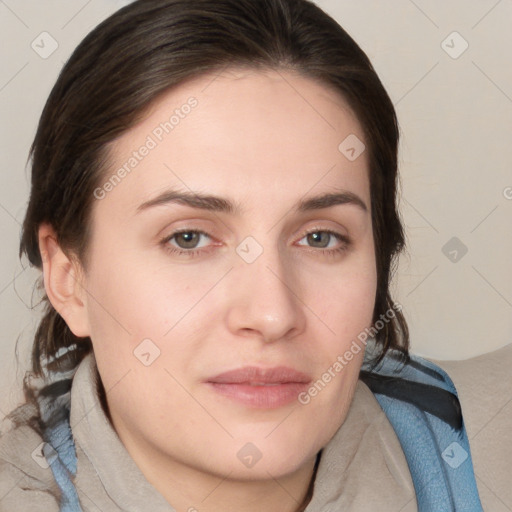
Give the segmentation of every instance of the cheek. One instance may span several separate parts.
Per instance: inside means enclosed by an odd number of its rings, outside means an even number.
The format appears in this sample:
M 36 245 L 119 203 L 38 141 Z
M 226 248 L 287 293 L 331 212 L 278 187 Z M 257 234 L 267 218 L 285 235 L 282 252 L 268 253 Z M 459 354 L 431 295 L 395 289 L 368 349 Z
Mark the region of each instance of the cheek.
M 87 312 L 90 328 L 90 335 L 98 364 L 115 368 L 113 379 L 117 378 L 118 374 L 135 363 L 134 350 L 144 339 L 157 340 L 162 336 L 165 327 L 162 323 L 168 300 L 159 296 L 159 292 L 150 276 L 151 271 L 140 264 L 136 264 L 132 259 L 124 257 L 121 251 L 115 260 L 108 257 L 108 251 L 104 251 L 107 255 L 102 258 L 96 256 L 87 275 Z
M 106 335 L 103 330 L 123 332 L 123 338 L 130 336 L 135 339 L 139 337 L 161 337 L 174 317 L 178 315 L 188 301 L 187 296 L 193 294 L 189 288 L 177 279 L 164 279 L 145 258 L 125 257 L 120 250 L 119 255 L 114 259 L 96 257 L 94 265 L 88 274 L 86 283 L 88 294 L 87 309 L 94 332 L 91 337 L 101 339 Z
M 358 380 L 359 372 L 364 357 L 365 345 L 362 336 L 372 324 L 377 282 L 375 261 L 370 252 L 366 255 L 361 253 L 337 272 L 332 274 L 330 280 L 322 279 L 322 291 L 318 285 L 320 281 L 308 279 L 308 294 L 319 319 L 313 323 L 315 335 L 311 337 L 316 341 L 309 346 L 310 359 L 318 363 L 315 383 L 299 402 L 305 405 L 311 404 L 321 416 L 324 411 L 338 411 L 330 414 L 325 419 L 333 429 L 340 425 L 348 409 L 353 392 Z
M 371 325 L 375 301 L 377 282 L 375 263 L 374 259 L 368 255 L 365 262 L 363 257 L 356 261 L 348 263 L 326 277 L 320 278 L 309 274 L 304 285 L 308 304 L 329 330 L 334 344 L 340 350 L 341 344 L 355 337 L 363 330 Z
M 149 263 L 146 258 L 123 257 L 115 260 L 96 257 L 87 278 L 86 286 L 88 291 L 87 310 L 93 347 L 106 387 L 115 382 L 127 371 L 142 370 L 140 357 L 149 352 L 151 359 L 157 355 L 159 364 L 166 363 L 168 367 L 187 367 L 195 352 L 214 315 L 205 314 L 204 307 L 217 308 L 219 303 L 211 300 L 202 301 L 218 279 L 217 273 L 209 271 L 199 273 L 190 267 L 183 269 L 165 267 Z

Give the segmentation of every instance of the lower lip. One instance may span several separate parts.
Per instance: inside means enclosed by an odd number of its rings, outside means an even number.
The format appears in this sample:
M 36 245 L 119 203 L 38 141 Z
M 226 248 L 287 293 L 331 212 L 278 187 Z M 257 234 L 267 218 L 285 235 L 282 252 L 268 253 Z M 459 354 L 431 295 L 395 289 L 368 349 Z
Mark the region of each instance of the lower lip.
M 265 385 L 259 386 L 237 383 L 219 383 L 209 382 L 208 384 L 218 393 L 226 397 L 250 407 L 265 409 L 275 409 L 289 404 L 298 399 L 298 395 L 309 386 L 305 383 L 285 383 L 273 385 Z

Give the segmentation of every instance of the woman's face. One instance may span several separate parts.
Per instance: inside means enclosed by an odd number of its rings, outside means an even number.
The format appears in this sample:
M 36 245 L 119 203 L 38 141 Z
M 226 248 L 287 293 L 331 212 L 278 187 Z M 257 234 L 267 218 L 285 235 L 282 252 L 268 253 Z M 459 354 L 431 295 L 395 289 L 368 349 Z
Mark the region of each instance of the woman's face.
M 84 312 L 114 426 L 128 450 L 142 468 L 179 468 L 238 479 L 265 479 L 289 475 L 311 461 L 341 425 L 349 407 L 363 355 L 362 350 L 338 372 L 331 368 L 371 322 L 376 288 L 376 267 L 371 223 L 368 163 L 362 128 L 346 104 L 334 91 L 312 80 L 287 72 L 237 70 L 197 78 L 166 93 L 136 127 L 123 134 L 112 146 L 112 165 L 95 193 L 88 267 L 82 282 L 86 290 Z M 316 394 L 307 392 L 330 369 L 331 379 L 324 378 Z

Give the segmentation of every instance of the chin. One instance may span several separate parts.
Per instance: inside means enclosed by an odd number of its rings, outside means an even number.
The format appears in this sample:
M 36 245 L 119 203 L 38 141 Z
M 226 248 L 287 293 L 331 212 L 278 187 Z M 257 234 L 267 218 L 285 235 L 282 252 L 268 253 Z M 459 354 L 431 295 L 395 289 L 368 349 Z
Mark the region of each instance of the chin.
M 231 451 L 236 455 L 229 469 L 232 473 L 231 477 L 245 480 L 264 479 L 268 480 L 269 474 L 276 479 L 292 474 L 308 463 L 315 459 L 317 454 L 329 440 L 335 432 L 321 432 L 317 429 L 304 429 L 290 423 L 287 428 L 279 427 L 269 435 L 272 430 L 267 429 L 265 435 L 255 436 L 248 435 L 237 439 L 232 443 L 233 447 Z M 282 431 L 277 434 L 278 429 Z
M 283 450 L 262 453 L 260 459 L 253 463 L 253 465 L 236 460 L 227 470 L 223 475 L 229 474 L 230 480 L 251 481 L 267 481 L 271 478 L 278 479 L 284 478 L 295 473 L 307 464 L 314 461 L 319 450 L 314 450 L 312 453 L 304 451 L 304 446 L 294 447 L 295 451 Z

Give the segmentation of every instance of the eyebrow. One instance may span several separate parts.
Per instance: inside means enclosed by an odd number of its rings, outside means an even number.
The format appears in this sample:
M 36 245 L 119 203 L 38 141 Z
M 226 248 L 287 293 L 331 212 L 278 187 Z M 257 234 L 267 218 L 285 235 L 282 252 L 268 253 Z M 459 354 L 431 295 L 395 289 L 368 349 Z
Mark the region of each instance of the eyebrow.
M 243 211 L 239 204 L 235 203 L 228 199 L 217 196 L 204 194 L 198 192 L 186 191 L 168 190 L 154 198 L 142 203 L 137 209 L 137 213 L 152 207 L 173 203 L 182 204 L 194 208 L 216 212 L 233 214 Z M 300 200 L 294 209 L 298 212 L 304 212 L 323 209 L 339 205 L 347 204 L 356 206 L 364 212 L 368 211 L 366 204 L 357 194 L 347 191 L 332 193 L 327 193 Z

